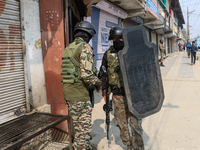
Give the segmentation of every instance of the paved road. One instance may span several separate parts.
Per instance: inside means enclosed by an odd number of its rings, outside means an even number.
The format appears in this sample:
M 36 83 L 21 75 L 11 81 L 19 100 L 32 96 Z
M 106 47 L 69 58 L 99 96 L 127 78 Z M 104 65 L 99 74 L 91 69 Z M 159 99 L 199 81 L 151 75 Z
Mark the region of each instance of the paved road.
M 200 150 L 200 83 L 200 64 L 198 61 L 195 66 L 190 66 L 190 60 L 191 59 L 187 58 L 186 52 L 181 52 L 172 55 L 166 59 L 164 63 L 166 67 L 162 68 L 161 69 L 165 94 L 165 98 L 163 106 L 160 112 L 147 118 L 143 119 L 143 126 L 144 132 L 143 136 L 145 144 L 145 150 Z M 115 125 L 113 114 L 112 112 L 111 117 L 110 134 L 110 138 L 107 142 L 106 135 L 106 126 L 104 122 L 105 114 L 102 109 L 104 102 L 100 94 L 96 93 L 96 101 L 94 110 L 93 108 L 92 124 L 93 130 L 92 134 L 93 138 L 91 142 L 99 150 L 123 150 L 127 147 L 123 145 L 119 136 L 119 129 Z

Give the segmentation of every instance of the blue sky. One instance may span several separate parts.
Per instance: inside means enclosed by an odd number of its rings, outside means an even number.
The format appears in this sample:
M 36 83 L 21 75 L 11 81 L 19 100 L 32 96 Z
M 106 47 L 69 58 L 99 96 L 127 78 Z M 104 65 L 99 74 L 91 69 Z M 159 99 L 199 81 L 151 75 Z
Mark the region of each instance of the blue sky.
M 187 28 L 187 6 L 189 10 L 189 12 L 194 11 L 190 16 L 189 23 L 191 27 L 190 28 L 190 37 L 191 39 L 197 37 L 199 34 L 200 36 L 200 0 L 179 0 L 179 2 L 180 2 L 183 13 L 184 19 L 185 19 L 185 23 L 184 28 Z

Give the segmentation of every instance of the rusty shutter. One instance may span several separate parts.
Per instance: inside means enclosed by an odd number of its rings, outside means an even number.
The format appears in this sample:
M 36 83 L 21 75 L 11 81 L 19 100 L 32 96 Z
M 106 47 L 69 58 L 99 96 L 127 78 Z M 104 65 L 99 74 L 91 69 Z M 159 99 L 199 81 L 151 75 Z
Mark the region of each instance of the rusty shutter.
M 13 116 L 14 111 L 19 108 L 23 109 L 24 111 L 26 104 L 25 94 L 25 90 L 24 67 L 23 57 L 22 44 L 21 23 L 20 14 L 20 2 L 16 0 L 0 0 L 0 122 L 5 121 L 5 117 Z

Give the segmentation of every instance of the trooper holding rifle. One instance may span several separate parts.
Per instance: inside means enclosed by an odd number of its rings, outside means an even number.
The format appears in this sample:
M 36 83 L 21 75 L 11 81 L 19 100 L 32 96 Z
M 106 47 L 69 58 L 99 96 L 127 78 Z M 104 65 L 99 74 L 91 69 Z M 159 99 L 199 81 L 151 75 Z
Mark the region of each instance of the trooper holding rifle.
M 109 100 L 107 94 L 106 89 L 107 88 L 111 89 L 109 91 L 113 93 L 113 95 L 112 99 L 114 103 L 114 114 L 116 123 L 119 127 L 120 131 L 120 136 L 124 145 L 127 145 L 127 150 L 131 150 L 133 146 L 133 150 L 143 150 L 144 146 L 143 142 L 142 135 L 143 130 L 141 125 L 142 121 L 141 119 L 137 119 L 134 115 L 129 112 L 123 83 L 122 74 L 120 68 L 119 60 L 118 56 L 118 52 L 123 49 L 124 45 L 124 43 L 122 37 L 123 27 L 115 27 L 110 30 L 109 36 L 109 40 L 113 40 L 113 46 L 110 47 L 104 54 L 101 67 L 100 70 L 106 70 L 106 73 L 103 74 L 102 79 L 102 97 L 106 96 L 107 98 L 105 99 L 106 103 Z M 128 126 L 128 120 L 130 117 L 130 120 L 129 124 L 131 128 L 132 137 L 130 136 Z M 106 81 L 110 82 L 109 83 L 109 87 L 107 87 L 108 85 Z

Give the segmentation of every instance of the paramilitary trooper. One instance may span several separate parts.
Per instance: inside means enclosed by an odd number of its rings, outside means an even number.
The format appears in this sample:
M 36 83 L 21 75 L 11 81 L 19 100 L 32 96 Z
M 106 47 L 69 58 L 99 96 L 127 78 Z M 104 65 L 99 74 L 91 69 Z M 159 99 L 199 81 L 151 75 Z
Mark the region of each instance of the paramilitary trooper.
M 161 61 L 160 59 L 161 63 L 160 66 L 165 67 L 163 64 L 164 58 L 164 54 L 166 50 L 163 45 L 163 40 L 161 38 L 159 46 L 161 57 Z
M 89 94 L 89 89 L 94 89 L 94 88 L 98 89 L 101 85 L 101 81 L 95 76 L 94 70 L 94 64 L 93 49 L 88 43 L 90 40 L 96 33 L 94 26 L 90 23 L 86 21 L 83 21 L 76 24 L 74 31 L 74 35 L 75 39 L 72 43 L 68 45 L 64 51 L 63 56 L 62 70 L 63 84 L 64 84 L 63 88 L 63 92 L 65 100 L 67 104 L 72 117 L 74 128 L 74 132 L 75 134 L 73 146 L 75 150 L 90 150 L 91 148 L 90 144 L 91 122 L 92 105 L 91 104 Z
M 142 136 L 143 130 L 141 124 L 142 124 L 142 120 L 138 119 L 133 115 L 129 112 L 123 84 L 122 75 L 119 65 L 118 52 L 123 49 L 124 45 L 122 37 L 122 32 L 124 28 L 122 27 L 115 27 L 110 30 L 109 36 L 109 40 L 113 40 L 113 46 L 110 47 L 104 54 L 101 67 L 105 66 L 108 76 L 110 88 L 112 93 L 113 93 L 114 111 L 115 121 L 118 126 L 119 126 L 120 132 L 120 136 L 124 145 L 127 145 L 127 150 L 131 150 L 131 146 L 135 150 L 143 150 L 144 146 Z M 106 78 L 104 74 L 102 77 L 102 96 L 104 97 L 106 94 Z M 130 117 L 130 121 L 129 124 L 131 128 L 132 137 L 130 137 L 128 126 L 128 120 Z

